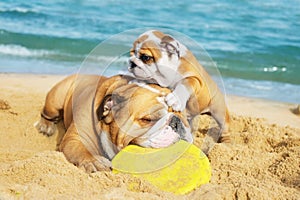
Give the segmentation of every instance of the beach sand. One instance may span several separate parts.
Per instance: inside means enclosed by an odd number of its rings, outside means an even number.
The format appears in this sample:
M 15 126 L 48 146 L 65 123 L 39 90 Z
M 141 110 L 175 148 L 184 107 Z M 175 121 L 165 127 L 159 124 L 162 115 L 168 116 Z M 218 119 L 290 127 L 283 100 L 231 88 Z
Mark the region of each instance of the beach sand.
M 58 133 L 51 137 L 47 137 L 38 133 L 32 125 L 40 118 L 40 111 L 43 105 L 46 93 L 54 84 L 63 78 L 64 76 L 38 75 L 0 74 L 0 131 L 1 135 L 0 146 L 0 199 L 149 199 L 281 199 L 300 199 L 300 116 L 291 112 L 297 105 L 241 97 L 229 96 L 228 101 L 229 109 L 232 114 L 232 122 L 231 126 L 232 144 L 216 144 L 209 153 L 209 158 L 212 168 L 212 178 L 209 184 L 204 185 L 188 194 L 179 196 L 161 191 L 145 181 L 122 174 L 115 175 L 111 172 L 100 172 L 89 174 L 82 171 L 67 161 L 62 153 L 55 150 L 58 137 Z M 207 117 L 203 116 L 197 119 L 201 125 L 195 133 L 195 144 L 200 146 L 205 133 Z

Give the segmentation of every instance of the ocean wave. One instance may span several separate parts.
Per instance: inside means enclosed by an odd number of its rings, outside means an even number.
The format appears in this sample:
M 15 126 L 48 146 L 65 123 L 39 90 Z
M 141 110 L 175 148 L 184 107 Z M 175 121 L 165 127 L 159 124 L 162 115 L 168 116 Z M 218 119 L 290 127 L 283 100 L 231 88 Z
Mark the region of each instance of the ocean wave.
M 0 13 L 15 13 L 24 14 L 35 13 L 39 13 L 39 11 L 35 9 L 31 9 L 22 7 L 14 7 L 16 8 L 11 8 L 3 9 L 5 8 L 0 8 Z
M 222 80 L 224 80 L 224 84 L 226 88 L 226 93 L 251 97 L 258 98 L 263 98 L 282 102 L 299 103 L 300 101 L 299 91 L 300 89 L 300 85 L 296 85 L 287 83 L 278 82 L 263 80 L 249 80 L 237 78 L 231 78 L 226 77 Z
M 15 45 L 19 45 L 26 48 L 31 49 L 36 49 L 55 50 L 60 52 L 64 52 L 72 54 L 86 54 L 94 48 L 97 44 L 97 42 L 88 39 L 64 37 L 59 37 L 37 33 L 32 34 L 24 32 L 24 33 L 20 32 L 16 32 L 3 29 L 0 28 L 0 43 L 4 44 L 4 45 L 13 43 Z
M 206 41 L 205 43 L 205 47 L 209 50 L 228 51 L 226 52 L 236 52 L 241 51 L 241 48 L 238 47 L 238 45 L 230 42 L 223 41 L 219 41 L 215 40 L 217 41 Z
M 46 50 L 37 50 L 29 49 L 23 46 L 17 45 L 2 45 L 1 43 L 0 48 L 0 54 L 10 55 L 14 56 L 27 57 L 43 57 L 43 56 L 52 54 L 54 53 Z
M 117 63 L 128 63 L 129 57 L 125 56 L 99 56 L 101 55 L 97 56 L 93 55 L 94 56 L 90 56 L 88 60 L 94 62 L 100 62 Z
M 276 66 L 273 66 L 269 67 L 264 67 L 263 70 L 265 72 L 272 72 L 270 73 L 275 72 L 286 72 L 287 70 L 287 68 L 286 67 Z
M 1 44 L 0 47 L 0 54 L 8 56 L 28 58 L 43 59 L 57 61 L 78 62 L 86 62 L 87 64 L 110 65 L 121 67 L 127 66 L 128 62 L 128 57 L 126 56 L 117 56 L 112 55 L 112 56 L 97 55 L 93 54 L 94 55 L 84 54 L 73 54 L 62 52 L 49 50 L 39 49 L 33 49 L 27 48 L 23 46 L 17 45 L 5 45 Z

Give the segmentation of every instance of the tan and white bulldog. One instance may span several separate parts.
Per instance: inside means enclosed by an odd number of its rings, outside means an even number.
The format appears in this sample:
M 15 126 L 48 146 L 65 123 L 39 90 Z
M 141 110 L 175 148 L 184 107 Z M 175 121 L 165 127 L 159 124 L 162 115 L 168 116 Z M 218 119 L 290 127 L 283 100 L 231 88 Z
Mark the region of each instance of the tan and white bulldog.
M 60 144 L 59 148 L 70 162 L 81 168 L 83 168 L 88 172 L 93 172 L 99 170 L 106 170 L 110 168 L 111 164 L 110 160 L 123 148 L 129 144 L 135 144 L 144 147 L 151 147 L 155 148 L 166 147 L 181 139 L 185 140 L 191 143 L 193 139 L 191 133 L 185 112 L 176 112 L 169 108 L 163 99 L 163 95 L 167 94 L 171 91 L 166 88 L 162 88 L 156 85 L 148 85 L 145 87 L 128 82 L 133 78 L 119 75 L 110 78 L 90 75 L 72 75 L 61 81 L 50 90 L 47 95 L 44 107 L 41 113 L 41 120 L 35 124 L 38 131 L 46 135 L 51 136 L 55 131 L 55 125 L 62 119 L 66 132 Z
M 219 125 L 220 129 L 220 137 L 219 141 L 224 142 L 229 142 L 230 140 L 228 132 L 228 128 L 230 121 L 230 117 L 225 102 L 224 96 L 209 75 L 197 60 L 190 50 L 174 38 L 159 31 L 153 30 L 146 32 L 139 36 L 137 40 L 133 43 L 133 47 L 130 52 L 130 63 L 128 70 L 139 80 L 150 83 L 155 83 L 161 86 L 170 88 L 173 91 L 167 95 L 165 99 L 166 103 L 175 110 L 182 111 L 187 107 L 188 114 L 192 117 L 209 109 L 209 112 Z

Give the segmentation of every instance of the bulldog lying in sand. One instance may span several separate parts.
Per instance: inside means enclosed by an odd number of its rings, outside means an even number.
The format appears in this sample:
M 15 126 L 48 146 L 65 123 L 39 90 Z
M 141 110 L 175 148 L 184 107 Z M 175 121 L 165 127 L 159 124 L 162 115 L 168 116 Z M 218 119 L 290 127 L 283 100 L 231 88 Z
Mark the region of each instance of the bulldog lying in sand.
M 193 140 L 185 112 L 178 112 L 173 110 L 165 103 L 163 95 L 169 94 L 170 90 L 166 88 L 162 88 L 157 85 L 151 84 L 144 87 L 130 82 L 132 78 L 125 76 L 119 75 L 109 78 L 100 76 L 86 75 L 72 75 L 63 80 L 53 87 L 47 95 L 44 107 L 42 111 L 40 121 L 35 124 L 36 128 L 43 134 L 50 136 L 55 132 L 55 125 L 62 119 L 66 132 L 59 147 L 69 161 L 80 168 L 84 168 L 88 172 L 93 172 L 99 170 L 106 170 L 110 168 L 111 164 L 110 160 L 123 148 L 129 144 L 135 144 L 144 147 L 150 147 L 157 148 L 166 147 L 182 139 L 191 143 Z
M 177 111 L 182 111 L 187 108 L 188 113 L 191 118 L 209 109 L 209 112 L 219 125 L 220 129 L 220 137 L 219 141 L 224 142 L 229 142 L 230 140 L 228 130 L 230 119 L 228 111 L 226 107 L 225 100 L 223 95 L 217 86 L 189 49 L 171 36 L 155 30 L 151 30 L 146 32 L 139 36 L 137 40 L 133 43 L 133 47 L 130 52 L 130 65 L 128 69 L 134 76 L 135 78 L 148 83 L 155 83 L 161 86 L 170 88 L 173 91 L 167 95 L 165 99 L 167 104 Z

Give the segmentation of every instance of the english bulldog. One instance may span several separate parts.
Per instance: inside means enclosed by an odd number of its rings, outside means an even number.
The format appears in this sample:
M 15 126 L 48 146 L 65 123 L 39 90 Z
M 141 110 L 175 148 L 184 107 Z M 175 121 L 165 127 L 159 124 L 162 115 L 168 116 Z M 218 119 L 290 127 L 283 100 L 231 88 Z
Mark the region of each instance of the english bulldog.
M 167 104 L 177 111 L 183 111 L 186 107 L 191 119 L 196 115 L 204 112 L 209 113 L 216 121 L 220 128 L 220 137 L 219 141 L 224 142 L 229 142 L 230 140 L 228 132 L 228 128 L 230 121 L 229 113 L 225 103 L 225 100 L 223 95 L 216 84 L 188 48 L 171 36 L 155 30 L 151 30 L 146 32 L 139 36 L 137 40 L 133 42 L 133 46 L 130 52 L 130 63 L 128 69 L 130 73 L 132 73 L 135 78 L 143 82 L 160 84 L 160 86 L 169 88 L 172 92 L 167 95 L 165 99 Z
M 108 78 L 103 76 L 83 75 L 72 75 L 63 80 L 56 85 L 48 92 L 43 109 L 41 113 L 41 119 L 35 125 L 39 132 L 49 136 L 53 135 L 56 125 L 59 121 L 63 121 L 66 132 L 59 146 L 59 150 L 63 152 L 67 160 L 79 167 L 84 169 L 88 172 L 93 172 L 99 170 L 108 170 L 111 166 L 111 160 L 121 149 L 130 144 L 135 144 L 144 147 L 161 148 L 166 147 L 182 139 L 192 143 L 193 140 L 185 112 L 178 112 L 173 110 L 165 103 L 163 95 L 170 93 L 170 89 L 162 88 L 157 85 L 148 85 L 144 86 L 129 82 L 133 78 L 123 75 L 119 75 Z

